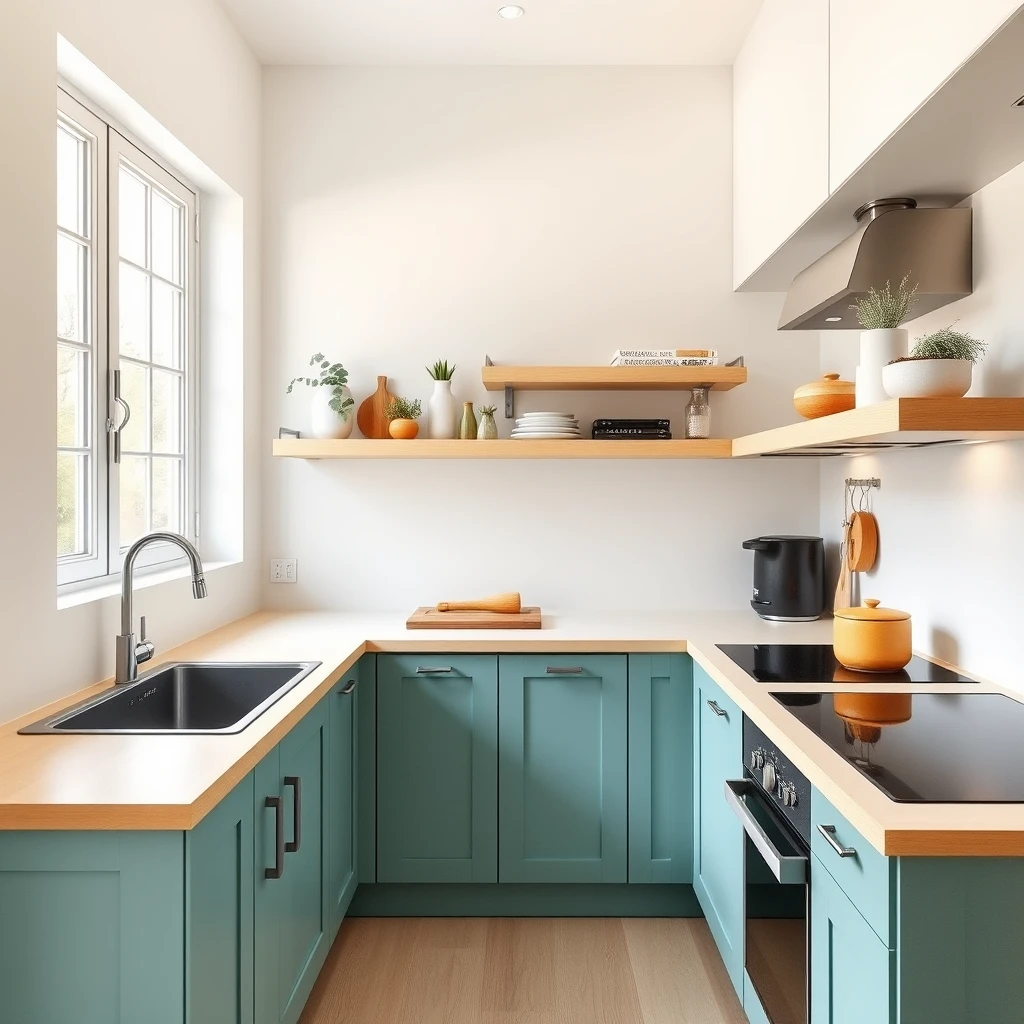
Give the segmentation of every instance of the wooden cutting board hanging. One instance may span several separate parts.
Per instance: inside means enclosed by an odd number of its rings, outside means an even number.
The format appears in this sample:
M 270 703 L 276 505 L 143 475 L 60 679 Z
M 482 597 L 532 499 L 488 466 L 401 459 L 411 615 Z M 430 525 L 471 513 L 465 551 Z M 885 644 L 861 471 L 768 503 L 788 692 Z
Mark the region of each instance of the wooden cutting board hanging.
M 389 420 L 385 411 L 394 398 L 387 388 L 387 377 L 382 375 L 377 377 L 377 390 L 360 405 L 357 414 L 357 425 L 364 437 L 372 439 L 385 439 L 390 437 L 389 430 Z

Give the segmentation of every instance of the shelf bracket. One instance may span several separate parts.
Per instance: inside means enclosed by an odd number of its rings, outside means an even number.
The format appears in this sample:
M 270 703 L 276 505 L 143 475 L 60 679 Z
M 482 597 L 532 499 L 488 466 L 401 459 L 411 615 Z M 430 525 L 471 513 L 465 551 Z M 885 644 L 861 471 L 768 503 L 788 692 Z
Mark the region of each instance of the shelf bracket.
M 514 418 L 514 389 L 507 384 L 504 389 L 505 415 L 506 420 Z

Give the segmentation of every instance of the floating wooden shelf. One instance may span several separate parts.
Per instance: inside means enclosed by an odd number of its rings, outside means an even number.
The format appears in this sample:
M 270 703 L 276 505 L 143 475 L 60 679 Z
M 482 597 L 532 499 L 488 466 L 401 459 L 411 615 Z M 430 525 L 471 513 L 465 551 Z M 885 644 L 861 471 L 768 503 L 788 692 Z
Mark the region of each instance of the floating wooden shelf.
M 674 366 L 539 366 L 485 365 L 482 369 L 482 379 L 486 391 L 502 391 L 506 388 L 529 391 L 630 390 L 690 390 L 696 386 L 708 386 L 715 390 L 729 390 L 747 381 L 747 369 L 743 366 L 678 367 Z
M 895 400 L 736 438 L 733 443 L 733 456 L 738 457 L 784 455 L 789 456 L 826 456 L 876 452 L 893 449 L 1024 438 L 1024 398 L 929 398 Z
M 436 440 L 422 439 L 407 441 L 390 439 L 380 440 L 353 439 L 343 440 L 297 439 L 288 438 L 273 440 L 273 456 L 307 459 L 407 459 L 585 459 L 668 460 L 691 459 L 729 459 L 732 453 L 732 441 L 728 439 L 693 440 L 523 440 L 501 439 L 489 441 Z

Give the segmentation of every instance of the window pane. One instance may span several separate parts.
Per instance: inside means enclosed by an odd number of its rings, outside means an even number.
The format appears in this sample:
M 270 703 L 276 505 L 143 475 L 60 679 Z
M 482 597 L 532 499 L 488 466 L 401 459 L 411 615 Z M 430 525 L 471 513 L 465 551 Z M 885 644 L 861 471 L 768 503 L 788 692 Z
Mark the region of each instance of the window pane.
M 57 237 L 57 336 L 63 339 L 85 343 L 89 340 L 86 329 L 85 281 L 87 250 L 81 243 L 62 235 Z
M 57 218 L 59 226 L 81 235 L 89 235 L 87 224 L 85 165 L 86 144 L 61 125 L 57 127 Z
M 182 354 L 184 350 L 183 325 L 181 313 L 182 292 L 154 278 L 152 282 L 152 360 L 157 363 L 175 368 L 182 369 Z
M 90 389 L 88 352 L 63 346 L 58 346 L 57 407 L 58 424 L 57 443 L 59 447 L 88 447 L 87 431 L 88 399 Z
M 147 266 L 146 257 L 146 235 L 147 185 L 123 166 L 119 170 L 119 187 L 117 203 L 119 230 L 119 253 L 122 258 L 130 260 L 140 266 Z
M 181 502 L 182 489 L 181 485 L 182 463 L 179 459 L 156 458 L 152 459 L 152 529 L 181 532 Z
M 120 501 L 119 541 L 122 549 L 127 547 L 141 536 L 148 531 L 149 514 L 148 509 L 148 457 L 123 456 L 120 466 Z
M 131 412 L 129 421 L 122 431 L 122 448 L 127 451 L 144 452 L 149 450 L 149 370 L 144 367 L 121 359 L 120 363 L 121 377 L 121 395 L 130 408 Z
M 152 452 L 183 454 L 182 417 L 182 380 L 179 374 L 153 369 L 153 379 L 152 411 L 153 425 Z
M 180 206 L 171 202 L 155 190 L 151 190 L 152 268 L 155 273 L 178 284 L 182 284 L 181 249 L 182 221 L 182 210 Z
M 119 348 L 120 354 L 148 360 L 150 356 L 149 331 L 149 279 L 148 275 L 122 262 L 119 269 Z
M 86 483 L 89 471 L 89 456 L 81 454 L 58 453 L 57 458 L 57 545 L 58 557 L 86 554 Z

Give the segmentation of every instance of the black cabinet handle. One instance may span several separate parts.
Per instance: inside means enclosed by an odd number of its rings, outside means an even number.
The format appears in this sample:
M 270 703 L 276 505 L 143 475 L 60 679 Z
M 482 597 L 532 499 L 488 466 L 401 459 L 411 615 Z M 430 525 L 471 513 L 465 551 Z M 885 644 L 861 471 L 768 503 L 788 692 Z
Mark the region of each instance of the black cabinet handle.
M 432 675 L 439 674 L 449 674 L 453 672 L 452 667 L 448 666 L 444 667 L 424 667 L 420 666 L 416 668 L 416 674 Z
M 284 868 L 284 840 L 282 806 L 281 797 L 269 796 L 265 798 L 265 808 L 275 810 L 275 866 L 271 868 L 265 868 L 265 879 L 278 879 L 282 877 Z
M 549 666 L 545 669 L 547 674 L 556 675 L 577 675 L 583 673 L 583 667 L 567 667 Z
M 293 815 L 293 841 L 285 843 L 284 851 L 294 853 L 300 849 L 301 839 L 301 778 L 297 776 L 286 776 L 283 783 L 287 787 L 292 787 L 294 792 Z
M 343 689 L 339 691 L 339 695 L 344 696 L 350 695 L 354 690 L 357 683 L 357 679 L 351 679 Z

